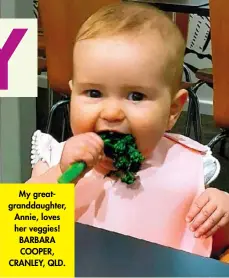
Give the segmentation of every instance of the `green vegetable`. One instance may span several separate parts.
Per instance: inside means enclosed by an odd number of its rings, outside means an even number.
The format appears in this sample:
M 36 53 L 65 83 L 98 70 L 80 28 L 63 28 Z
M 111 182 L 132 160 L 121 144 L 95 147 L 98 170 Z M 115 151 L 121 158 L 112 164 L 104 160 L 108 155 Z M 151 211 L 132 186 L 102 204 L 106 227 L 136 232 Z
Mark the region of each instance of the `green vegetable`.
M 141 164 L 144 159 L 142 155 L 138 150 L 135 142 L 135 138 L 130 134 L 123 134 L 115 132 L 106 131 L 99 133 L 104 142 L 104 153 L 113 160 L 113 164 L 116 169 L 115 171 L 111 171 L 105 176 L 111 176 L 113 175 L 120 178 L 122 182 L 129 184 L 133 184 L 136 178 L 136 173 L 140 170 Z M 78 162 L 74 164 L 58 179 L 58 183 L 69 183 L 76 178 L 84 171 L 86 167 L 86 163 L 82 162 Z
M 144 158 L 140 152 L 138 151 L 137 146 L 135 142 L 135 138 L 130 134 L 122 134 L 114 132 L 104 132 L 100 134 L 105 143 L 104 146 L 104 150 L 105 154 L 113 160 L 113 165 L 117 170 L 109 172 L 106 176 L 111 176 L 113 175 L 120 178 L 122 182 L 129 184 L 133 184 L 136 178 L 136 174 L 140 169 L 142 162 Z

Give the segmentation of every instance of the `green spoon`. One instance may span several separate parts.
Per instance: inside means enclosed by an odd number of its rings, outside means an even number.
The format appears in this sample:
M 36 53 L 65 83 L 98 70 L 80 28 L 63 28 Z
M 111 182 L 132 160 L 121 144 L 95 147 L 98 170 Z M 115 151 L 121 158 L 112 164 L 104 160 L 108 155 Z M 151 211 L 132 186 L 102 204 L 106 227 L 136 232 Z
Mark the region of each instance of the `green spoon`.
M 70 183 L 80 175 L 86 168 L 87 167 L 86 163 L 82 161 L 83 162 L 77 162 L 73 164 L 59 177 L 58 182 L 63 184 Z

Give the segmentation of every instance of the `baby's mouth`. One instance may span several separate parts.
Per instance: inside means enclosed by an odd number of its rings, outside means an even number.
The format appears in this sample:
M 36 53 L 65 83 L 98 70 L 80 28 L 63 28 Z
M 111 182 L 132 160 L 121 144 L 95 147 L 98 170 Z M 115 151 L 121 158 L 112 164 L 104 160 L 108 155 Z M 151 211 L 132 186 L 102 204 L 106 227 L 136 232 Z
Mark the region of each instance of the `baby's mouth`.
M 113 145 L 120 140 L 124 138 L 127 134 L 122 133 L 117 131 L 111 130 L 103 130 L 96 133 L 104 140 L 104 152 L 107 157 L 111 159 L 114 159 L 114 152 Z
M 120 139 L 126 136 L 128 134 L 119 131 L 113 130 L 101 130 L 103 131 L 98 131 L 97 134 L 101 136 L 106 136 L 107 138 L 111 138 L 111 139 L 115 137 L 115 138 L 119 138 Z

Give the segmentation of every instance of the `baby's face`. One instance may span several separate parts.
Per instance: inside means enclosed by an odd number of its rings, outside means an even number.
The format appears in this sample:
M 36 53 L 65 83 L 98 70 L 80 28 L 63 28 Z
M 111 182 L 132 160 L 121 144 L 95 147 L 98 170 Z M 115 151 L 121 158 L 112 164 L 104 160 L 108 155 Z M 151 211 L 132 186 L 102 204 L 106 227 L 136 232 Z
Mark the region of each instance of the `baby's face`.
M 74 135 L 87 132 L 96 132 L 104 130 L 113 130 L 125 133 L 131 133 L 136 139 L 139 150 L 146 156 L 153 150 L 165 131 L 171 128 L 175 121 L 175 112 L 177 104 L 173 107 L 173 102 L 169 88 L 164 80 L 165 64 L 165 59 L 164 48 L 159 39 L 153 42 L 143 38 L 125 38 L 121 36 L 117 37 L 85 40 L 77 43 L 74 52 L 74 71 L 71 102 L 71 126 Z M 174 110 L 171 114 L 171 109 Z

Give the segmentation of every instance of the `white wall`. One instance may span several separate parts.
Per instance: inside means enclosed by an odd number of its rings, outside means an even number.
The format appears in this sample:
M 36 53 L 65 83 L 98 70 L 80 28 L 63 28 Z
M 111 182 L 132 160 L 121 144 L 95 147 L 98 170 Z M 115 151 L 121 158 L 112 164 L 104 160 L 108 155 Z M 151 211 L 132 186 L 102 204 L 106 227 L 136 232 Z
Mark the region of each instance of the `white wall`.
M 31 137 L 36 127 L 36 102 L 35 98 L 0 98 L 0 175 L 0 182 L 10 183 L 11 182 L 23 182 L 28 179 L 31 171 L 30 162 Z M 33 7 L 32 0 L 0 0 L 0 13 L 1 18 L 29 18 L 33 17 Z M 22 82 L 26 82 L 26 80 L 22 80 Z

